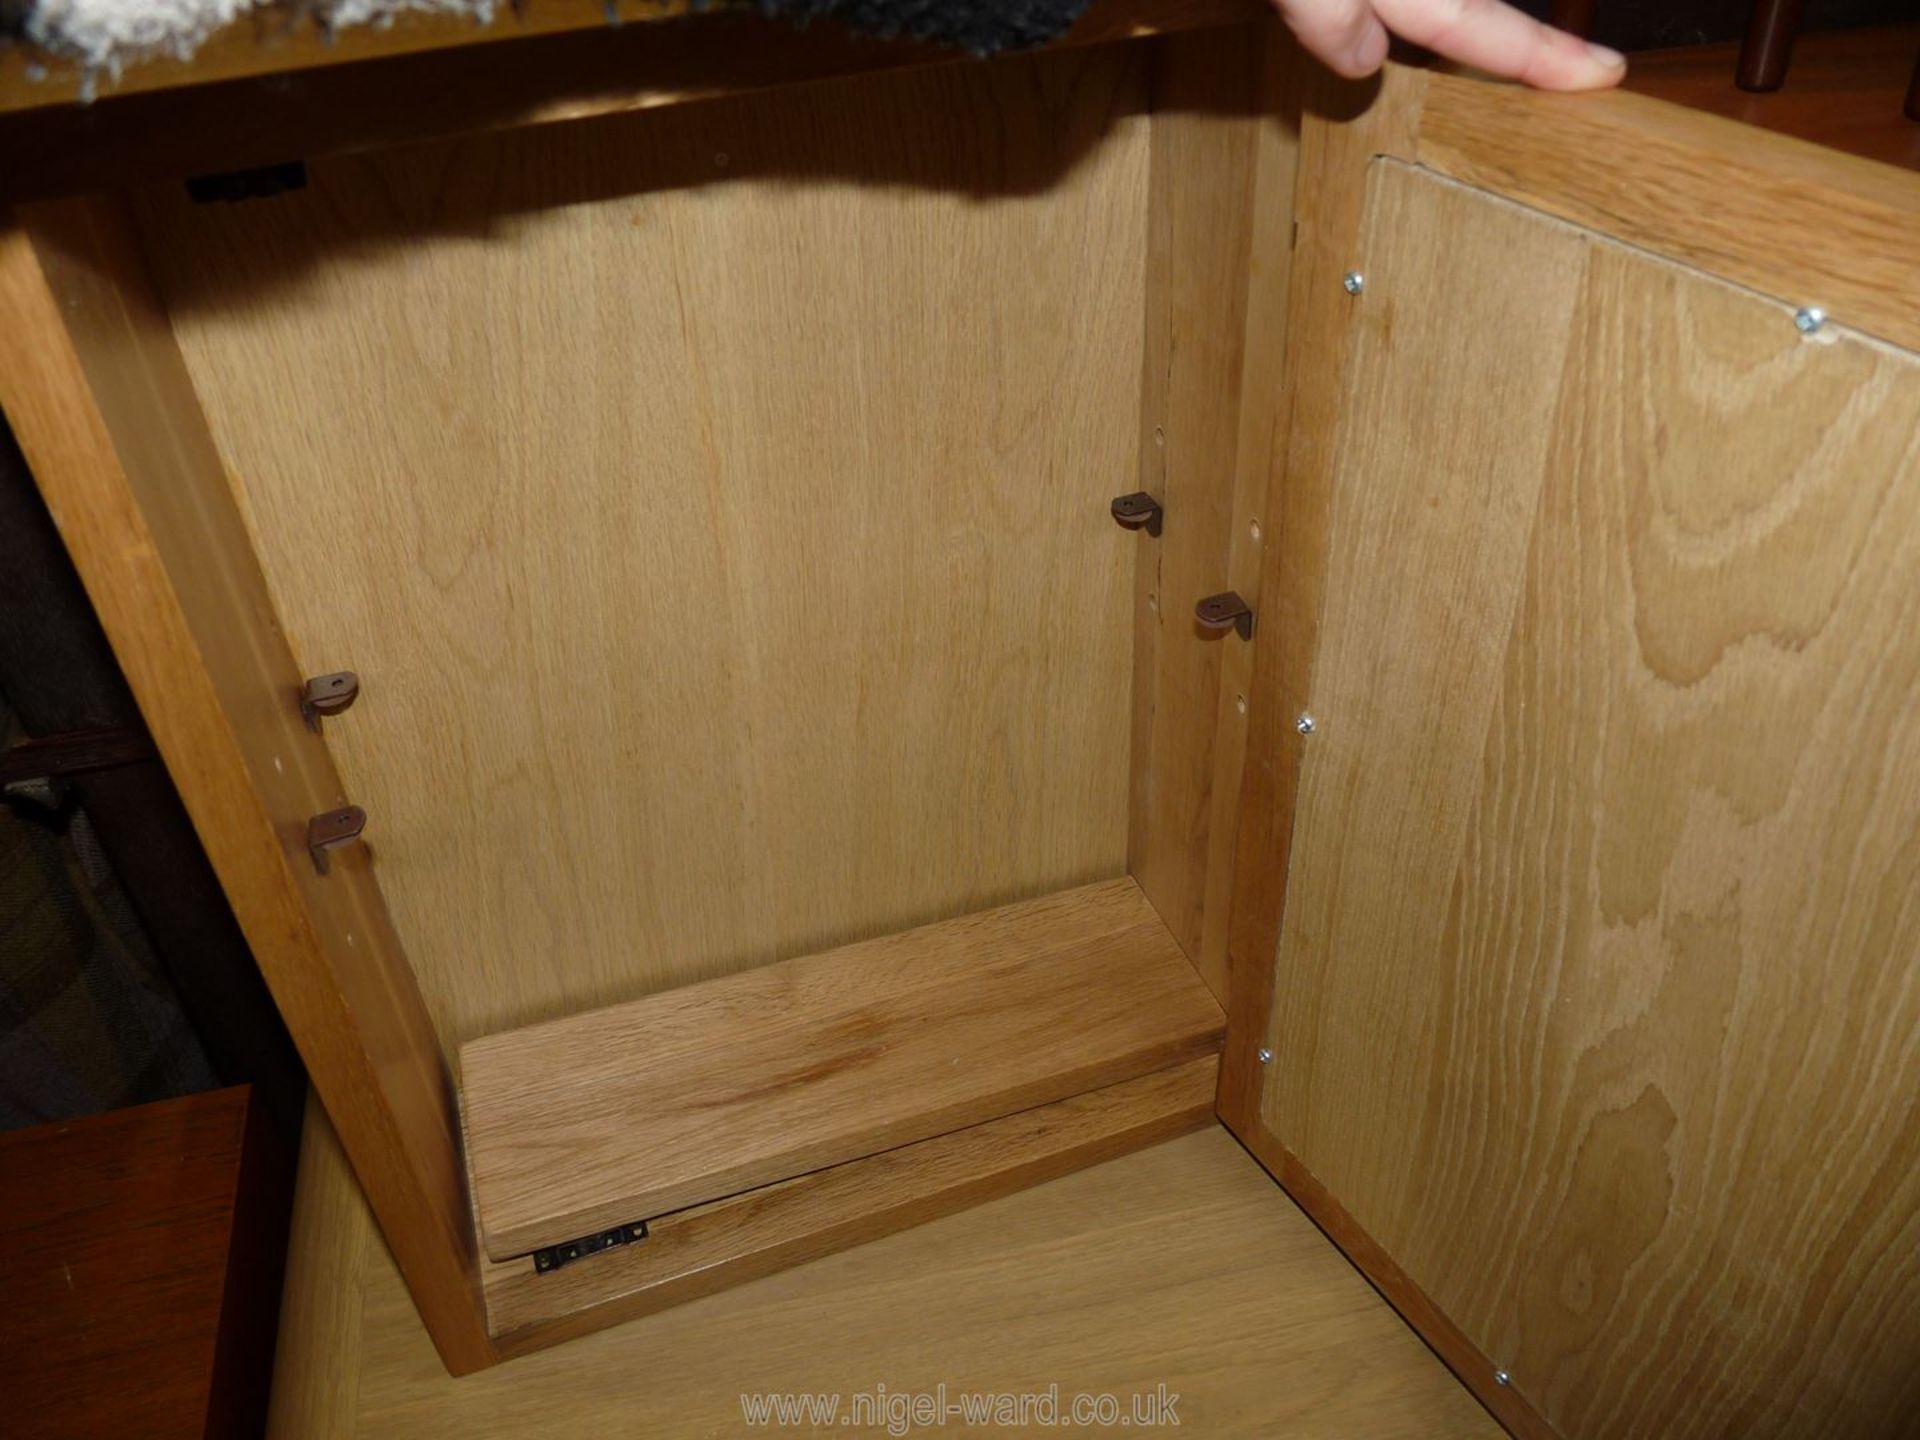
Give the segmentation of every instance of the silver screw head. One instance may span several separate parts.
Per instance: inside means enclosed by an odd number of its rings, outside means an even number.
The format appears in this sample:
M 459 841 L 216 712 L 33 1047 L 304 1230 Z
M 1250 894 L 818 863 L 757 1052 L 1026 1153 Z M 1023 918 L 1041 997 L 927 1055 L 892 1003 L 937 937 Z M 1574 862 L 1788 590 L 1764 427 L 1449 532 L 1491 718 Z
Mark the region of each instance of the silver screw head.
M 1310 735 L 1315 731 L 1316 725 L 1314 717 L 1308 713 L 1302 713 L 1296 721 L 1296 731 L 1303 736 Z
M 1272 1063 L 1273 1053 L 1270 1048 L 1263 1047 L 1258 1050 L 1258 1062 L 1264 1065 Z
M 1348 271 L 1343 278 L 1343 287 L 1346 293 L 1352 296 L 1361 294 L 1365 286 L 1365 278 L 1362 272 L 1356 271 Z
M 1816 307 L 1804 307 L 1796 311 L 1794 321 L 1797 330 L 1804 335 L 1810 335 L 1818 332 L 1826 322 L 1827 316 L 1823 309 Z
M 1499 1369 L 1494 1372 L 1494 1380 L 1497 1385 L 1505 1387 L 1511 1385 L 1511 1378 L 1508 1372 L 1503 1369 Z

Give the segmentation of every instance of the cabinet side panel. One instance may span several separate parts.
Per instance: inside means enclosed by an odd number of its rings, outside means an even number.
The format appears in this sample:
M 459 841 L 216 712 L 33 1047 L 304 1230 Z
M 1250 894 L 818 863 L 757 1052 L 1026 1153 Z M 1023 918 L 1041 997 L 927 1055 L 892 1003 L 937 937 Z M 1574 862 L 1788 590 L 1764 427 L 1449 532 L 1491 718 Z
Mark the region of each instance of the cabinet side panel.
M 1268 478 L 1277 437 L 1290 268 L 1302 53 L 1277 19 L 1257 24 L 1162 40 L 1155 49 L 1139 484 L 1165 507 L 1163 534 L 1140 541 L 1135 600 L 1135 660 L 1130 869 L 1217 996 L 1227 996 L 1227 924 L 1253 647 L 1236 635 L 1207 634 L 1194 623 L 1196 601 L 1233 588 L 1258 611 Z
M 483 1328 L 447 1070 L 364 854 L 349 849 L 320 877 L 306 851 L 306 817 L 342 804 L 341 787 L 325 744 L 300 722 L 296 670 L 226 485 L 192 386 L 117 203 L 75 203 L 37 209 L 0 236 L 0 399 L 280 1010 L 360 1176 L 444 1361 L 457 1373 L 490 1363 L 493 1351 Z

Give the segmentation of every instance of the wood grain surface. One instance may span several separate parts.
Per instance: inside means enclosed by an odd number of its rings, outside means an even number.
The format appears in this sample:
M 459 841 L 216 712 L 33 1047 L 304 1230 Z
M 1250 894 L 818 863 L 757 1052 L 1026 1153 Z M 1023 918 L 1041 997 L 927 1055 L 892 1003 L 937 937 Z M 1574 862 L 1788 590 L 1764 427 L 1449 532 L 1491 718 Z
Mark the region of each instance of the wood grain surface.
M 640 31 L 643 41 L 671 51 L 694 28 L 726 29 L 748 6 L 695 6 L 679 0 L 525 0 L 480 23 L 468 15 L 420 10 L 395 12 L 388 23 L 355 25 L 328 32 L 307 11 L 273 10 L 252 13 L 213 35 L 187 61 L 163 54 L 125 66 L 119 75 L 96 75 L 94 107 L 112 109 L 126 97 L 185 91 L 202 97 L 222 82 L 250 80 L 301 94 L 310 80 L 331 78 L 329 72 L 365 67 L 364 62 L 412 58 L 441 63 L 447 79 L 474 73 L 463 65 L 469 55 L 497 48 L 490 42 L 506 41 L 522 66 L 540 66 L 539 52 L 525 49 L 527 40 L 577 38 L 624 49 L 631 60 L 647 47 L 621 43 L 627 31 Z M 1096 0 L 1062 41 L 1085 43 L 1259 16 L 1258 0 Z M 0 115 L 32 111 L 42 116 L 74 111 L 86 78 L 80 67 L 54 62 L 24 46 L 11 46 L 0 54 Z M 962 58 L 952 50 L 849 35 L 837 26 L 799 27 L 783 22 L 754 28 L 766 43 L 734 47 L 743 72 L 763 72 L 778 48 L 817 55 L 807 36 L 821 29 L 845 51 L 864 46 L 881 64 L 905 62 L 916 50 L 947 59 Z M 659 29 L 657 22 L 698 15 L 698 19 Z M 184 120 L 194 113 L 185 103 L 171 113 Z M 426 105 L 417 99 L 409 108 L 424 116 Z M 28 78 L 36 64 L 45 73 Z M 807 78 L 803 66 L 791 78 Z
M 307 671 L 358 670 L 363 696 L 326 730 L 444 1044 L 1120 873 L 1126 842 L 1131 537 L 1107 518 L 1107 501 L 1135 468 L 1147 147 L 1142 54 L 1120 47 L 850 81 L 701 107 L 313 165 L 307 191 L 241 206 L 192 206 L 170 188 L 145 195 L 139 212 L 183 352 L 247 516 L 289 641 Z
M 1062 1394 L 1177 1390 L 1183 1433 L 1255 1440 L 1475 1440 L 1499 1434 L 1493 1422 L 1227 1135 L 1212 1128 L 916 1228 L 455 1382 L 438 1368 L 320 1117 L 309 1133 L 308 1179 L 302 1214 L 312 1220 L 294 1242 L 306 1262 L 286 1311 L 316 1316 L 281 1348 L 279 1374 L 329 1375 L 334 1402 L 327 1410 L 278 1412 L 271 1440 L 502 1440 L 606 1434 L 721 1436 L 741 1434 L 740 1391 L 910 1391 L 946 1384 L 1001 1391 L 1060 1385 Z M 833 1427 L 857 1435 L 883 1435 L 883 1427 Z M 969 1433 L 956 1421 L 931 1433 Z
M 1246 305 L 1252 168 L 1260 47 L 1250 29 L 1196 35 L 1156 47 L 1153 71 L 1145 357 L 1141 390 L 1138 488 L 1159 498 L 1166 515 L 1160 537 L 1140 536 L 1136 582 L 1129 869 L 1190 957 L 1201 958 L 1217 707 L 1223 653 L 1244 642 L 1200 631 L 1192 616 L 1196 601 L 1227 588 L 1234 458 Z M 1203 970 L 1210 985 L 1224 996 L 1224 971 Z
M 286 1242 L 285 1185 L 280 1181 L 277 1235 L 270 1202 L 262 1207 L 262 1147 L 273 1144 L 244 1086 L 5 1133 L 0 1139 L 0 1391 L 6 1397 L 4 1431 L 13 1440 L 85 1440 L 104 1435 L 135 1435 L 162 1440 L 239 1440 L 259 1432 L 267 1393 L 262 1372 L 270 1357 L 277 1257 Z
M 1563 1436 L 1881 1436 L 1908 1432 L 1919 1409 L 1920 1256 L 1920 911 L 1913 818 L 1919 799 L 1920 360 L 1837 327 L 1803 340 L 1788 307 L 1387 160 L 1374 162 L 1361 255 L 1367 278 L 1340 452 L 1324 614 L 1274 1006 L 1263 1117 L 1272 1134 Z
M 1138 1076 L 1218 1050 L 1225 1018 L 1134 881 L 1122 878 L 466 1043 L 461 1052 L 463 1119 L 479 1229 L 486 1254 L 500 1260 L 622 1223 L 645 1219 Z
M 1307 711 L 1326 569 L 1340 418 L 1357 309 L 1343 282 L 1359 263 L 1366 168 L 1375 154 L 1413 155 L 1427 78 L 1424 72 L 1391 64 L 1379 79 L 1352 83 L 1318 68 L 1303 75 L 1296 212 L 1299 228 L 1286 303 L 1287 322 L 1273 437 L 1258 454 L 1268 464 L 1261 590 L 1274 622 L 1256 632 L 1229 940 L 1229 1034 L 1223 1056 L 1219 1114 L 1300 1205 L 1515 1437 L 1551 1437 L 1552 1431 L 1514 1388 L 1494 1383 L 1492 1363 L 1264 1125 L 1260 1112 L 1277 950 L 1300 765 L 1310 746 L 1295 724 Z
M 1431 76 L 1419 124 L 1418 159 L 1425 166 L 1704 269 L 1793 304 L 1818 306 L 1852 327 L 1911 348 L 1920 346 L 1920 174 L 1636 94 L 1551 95 L 1439 73 Z
M 322 1107 L 310 1091 L 303 1128 L 265 1434 L 307 1440 L 331 1440 L 351 1433 L 356 1422 L 362 1354 L 363 1274 L 378 1243 L 376 1225 L 365 1194 Z
M 358 63 L 187 84 L 79 104 L 6 111 L 6 55 L 0 54 L 0 190 L 0 200 L 46 199 L 480 132 L 555 125 L 881 70 L 978 63 L 950 49 L 905 39 L 885 41 L 852 35 L 827 22 L 801 29 L 750 10 L 715 11 L 679 24 L 604 26 L 596 3 L 592 28 L 399 55 Z M 1077 22 L 1047 49 L 1070 48 L 1244 22 L 1272 13 L 1262 0 L 1093 0 Z
M 1218 1060 L 1213 1055 L 659 1218 L 644 1240 L 542 1275 L 527 1257 L 482 1268 L 490 1325 L 503 1353 L 523 1353 L 756 1279 L 1212 1124 Z
M 1160 538 L 1141 538 L 1135 597 L 1135 672 L 1129 869 L 1217 995 L 1227 994 L 1226 932 L 1251 649 L 1240 637 L 1202 631 L 1193 620 L 1196 601 L 1232 587 L 1258 607 L 1261 516 L 1283 340 L 1298 130 L 1296 79 L 1304 59 L 1279 21 L 1167 39 L 1155 47 L 1145 361 L 1142 380 L 1139 487 L 1161 499 L 1166 517 Z
M 306 819 L 346 800 L 327 748 L 299 719 L 299 677 L 186 371 L 120 205 L 103 200 L 36 209 L 0 235 L 0 401 L 279 1009 L 358 1169 L 449 1366 L 460 1372 L 490 1362 L 446 1064 L 363 851 L 350 847 L 321 878 L 305 846 Z
M 1356 264 L 1365 166 L 1375 154 L 1412 155 L 1427 75 L 1391 64 L 1377 81 L 1349 82 L 1317 68 L 1303 74 L 1292 260 L 1288 272 L 1280 392 L 1272 402 L 1272 433 L 1246 459 L 1267 461 L 1258 584 L 1269 623 L 1256 628 L 1238 809 L 1229 933 L 1229 1036 L 1223 1056 L 1220 1114 L 1244 1138 L 1258 1126 L 1262 1069 L 1256 1057 L 1266 1038 L 1303 740 L 1294 727 L 1305 710 L 1322 601 L 1339 423 L 1355 312 L 1342 279 Z
M 1801 33 L 1794 38 L 1788 84 L 1766 93 L 1742 91 L 1732 83 L 1740 45 L 1732 43 L 1634 55 L 1626 82 L 1628 90 L 1805 140 L 1861 157 L 1920 171 L 1920 127 L 1904 116 L 1902 102 L 1920 52 L 1920 24 Z
M 1248 184 L 1250 215 L 1243 345 L 1225 582 L 1251 603 L 1269 628 L 1290 631 L 1294 618 L 1269 606 L 1267 551 L 1277 509 L 1270 483 L 1290 442 L 1292 278 L 1300 218 L 1299 169 L 1306 97 L 1318 65 L 1277 21 L 1265 31 L 1256 99 L 1257 116 Z M 1232 996 L 1231 931 L 1242 781 L 1252 723 L 1257 644 L 1222 647 L 1206 840 L 1205 888 L 1197 965 L 1226 998 Z

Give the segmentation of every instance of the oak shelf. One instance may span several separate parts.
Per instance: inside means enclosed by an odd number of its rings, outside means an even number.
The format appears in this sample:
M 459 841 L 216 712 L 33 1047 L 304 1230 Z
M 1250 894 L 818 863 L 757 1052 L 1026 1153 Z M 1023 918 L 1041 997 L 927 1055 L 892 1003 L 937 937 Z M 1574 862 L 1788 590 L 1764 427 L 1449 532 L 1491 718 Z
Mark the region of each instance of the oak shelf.
M 1219 1059 L 1212 1054 L 1166 1069 L 654 1219 L 644 1242 L 608 1249 L 586 1262 L 541 1274 L 527 1257 L 481 1265 L 489 1328 L 502 1356 L 518 1355 L 750 1281 L 1214 1124 Z
M 1120 878 L 469 1042 L 461 1051 L 463 1119 L 479 1231 L 486 1254 L 500 1261 L 624 1223 L 648 1219 L 1161 1070 L 1218 1051 L 1225 1031 L 1222 1010 L 1133 880 Z

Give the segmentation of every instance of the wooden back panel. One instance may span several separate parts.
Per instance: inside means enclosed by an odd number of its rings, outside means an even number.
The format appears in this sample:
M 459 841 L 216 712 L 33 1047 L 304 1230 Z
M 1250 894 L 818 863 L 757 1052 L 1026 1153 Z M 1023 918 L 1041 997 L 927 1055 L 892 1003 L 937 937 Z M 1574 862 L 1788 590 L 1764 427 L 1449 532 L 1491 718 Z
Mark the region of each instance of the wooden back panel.
M 660 113 L 312 164 L 308 190 L 241 206 L 193 206 L 172 186 L 144 194 L 138 212 L 173 323 L 298 659 L 307 672 L 358 669 L 363 697 L 326 729 L 443 1044 L 1120 872 L 1126 863 L 1132 537 L 1110 523 L 1105 506 L 1136 474 L 1146 236 L 1144 55 L 1113 48 L 859 80 Z
M 1375 161 L 1357 264 L 1366 270 L 1336 482 L 1328 576 L 1271 1026 L 1261 1123 L 1561 1435 L 1885 1435 L 1920 1414 L 1920 1266 L 1920 885 L 1914 819 L 1920 804 L 1920 359 L 1839 329 L 1802 340 L 1790 308 L 1388 160 Z

